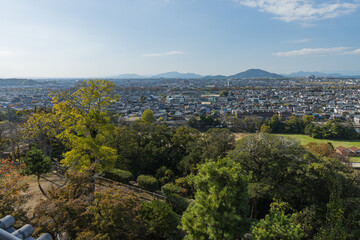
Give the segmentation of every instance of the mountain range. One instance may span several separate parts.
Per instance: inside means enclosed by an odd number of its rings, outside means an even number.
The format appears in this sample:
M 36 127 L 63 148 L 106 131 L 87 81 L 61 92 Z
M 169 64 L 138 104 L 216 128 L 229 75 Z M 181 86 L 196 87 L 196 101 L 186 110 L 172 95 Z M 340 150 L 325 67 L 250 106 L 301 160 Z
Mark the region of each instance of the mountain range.
M 110 79 L 135 79 L 158 78 L 181 79 L 229 79 L 227 78 L 234 79 L 257 78 L 284 78 L 284 76 L 278 74 L 272 73 L 259 69 L 250 69 L 243 72 L 238 73 L 234 75 L 228 76 L 221 75 L 211 76 L 203 76 L 198 74 L 192 73 L 181 73 L 173 71 L 173 72 L 162 73 L 157 75 L 151 76 L 143 76 L 135 74 L 124 74 L 108 77 Z
M 269 72 L 259 69 L 250 69 L 243 72 L 228 76 L 222 75 L 210 76 L 212 75 L 204 76 L 193 73 L 181 73 L 173 71 L 173 72 L 162 73 L 157 75 L 151 76 L 144 76 L 136 74 L 124 74 L 108 77 L 110 79 L 145 79 L 154 78 L 175 79 L 257 79 L 261 78 L 278 79 L 290 77 L 292 78 L 301 77 L 307 77 L 313 75 L 317 77 L 323 77 L 346 78 L 357 78 L 360 76 L 347 76 L 337 73 L 310 72 L 301 71 L 289 74 L 278 74 Z

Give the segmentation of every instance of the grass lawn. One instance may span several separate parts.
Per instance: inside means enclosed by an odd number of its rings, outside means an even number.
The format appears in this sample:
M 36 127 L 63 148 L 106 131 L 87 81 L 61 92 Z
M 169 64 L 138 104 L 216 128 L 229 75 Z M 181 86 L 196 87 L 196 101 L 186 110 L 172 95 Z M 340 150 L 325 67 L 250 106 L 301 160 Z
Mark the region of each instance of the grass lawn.
M 324 143 L 331 142 L 334 147 L 335 148 L 339 146 L 343 146 L 347 148 L 354 146 L 360 148 L 360 140 L 334 140 L 320 139 L 316 139 L 306 135 L 302 134 L 272 134 L 274 135 L 288 137 L 296 139 L 301 143 L 299 144 L 305 145 L 308 143 L 312 142 L 319 143 Z M 251 133 L 236 133 L 235 136 L 236 140 L 240 139 L 246 136 L 251 135 Z M 349 160 L 352 162 L 360 162 L 360 157 L 353 157 Z
M 343 146 L 347 148 L 354 146 L 360 148 L 360 140 L 333 140 L 321 139 L 317 139 L 310 137 L 306 135 L 300 134 L 273 134 L 275 135 L 288 137 L 293 138 L 299 140 L 300 143 L 304 145 L 311 142 L 320 143 L 325 143 L 329 142 L 332 143 L 335 148 L 339 146 Z
M 360 162 L 360 157 L 352 157 L 351 159 L 350 157 L 350 162 L 352 162 L 356 163 Z

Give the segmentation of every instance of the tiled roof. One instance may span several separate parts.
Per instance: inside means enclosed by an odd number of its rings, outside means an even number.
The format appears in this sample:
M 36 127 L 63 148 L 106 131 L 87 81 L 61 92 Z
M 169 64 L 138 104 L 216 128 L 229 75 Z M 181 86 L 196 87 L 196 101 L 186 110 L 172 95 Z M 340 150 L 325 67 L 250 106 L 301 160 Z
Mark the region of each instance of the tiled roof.
M 34 240 L 36 239 L 31 236 L 33 234 L 34 230 L 32 226 L 28 224 L 24 225 L 24 226 L 17 230 L 13 227 L 15 223 L 15 219 L 11 216 L 8 215 L 0 220 L 0 240 Z M 50 234 L 46 233 L 40 236 L 37 240 L 52 240 L 52 238 Z
M 344 152 L 348 150 L 348 149 L 342 146 L 340 146 L 335 149 L 341 152 Z
M 354 146 L 353 146 L 349 148 L 350 151 L 355 152 L 359 151 L 360 149 Z

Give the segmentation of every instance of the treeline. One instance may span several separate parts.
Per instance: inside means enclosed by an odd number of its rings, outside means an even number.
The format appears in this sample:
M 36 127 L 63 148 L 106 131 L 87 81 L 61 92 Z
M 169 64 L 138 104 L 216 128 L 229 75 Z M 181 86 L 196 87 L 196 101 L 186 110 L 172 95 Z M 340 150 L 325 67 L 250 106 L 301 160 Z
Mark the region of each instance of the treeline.
M 264 133 L 251 135 L 236 142 L 230 130 L 225 128 L 215 128 L 202 132 L 190 127 L 170 128 L 157 121 L 150 110 L 144 111 L 142 119 L 128 125 L 121 125 L 107 109 L 119 96 L 113 95 L 114 84 L 101 80 L 91 80 L 80 83 L 76 88 L 53 95 L 54 108 L 28 115 L 19 128 L 21 137 L 13 140 L 32 147 L 23 160 L 25 164 L 20 171 L 9 167 L 12 162 L 2 162 L 0 170 L 0 211 L 2 215 L 12 214 L 19 220 L 19 224 L 31 223 L 37 232 L 49 232 L 57 239 L 97 239 L 101 240 L 124 239 L 304 239 L 360 239 L 360 175 L 339 158 L 330 144 L 311 144 L 305 147 L 293 140 Z M 51 170 L 51 165 L 59 164 L 66 169 L 67 185 L 43 192 L 45 200 L 38 203 L 32 218 L 27 217 L 25 205 L 27 200 L 22 193 L 27 187 L 22 174 L 34 174 L 39 178 Z M 99 174 L 124 183 L 138 186 L 165 196 L 167 201 L 144 202 L 136 193 L 112 189 L 108 191 L 96 189 L 95 180 Z M 274 117 L 266 124 L 273 129 L 283 129 L 300 123 L 282 126 Z M 258 124 L 250 118 L 242 121 L 252 128 Z M 311 124 L 312 120 L 304 118 L 296 129 L 304 129 L 304 120 Z
M 354 126 L 350 122 L 346 122 L 340 119 L 336 119 L 330 120 L 326 122 L 314 122 L 314 117 L 311 115 L 306 115 L 301 118 L 295 116 L 291 116 L 288 120 L 282 122 L 276 114 L 271 119 L 267 120 L 261 127 L 261 132 L 272 133 L 290 133 L 305 134 L 310 136 L 314 138 L 323 139 L 355 139 L 359 137 L 359 134 L 355 130 Z
M 225 116 L 225 121 L 220 121 L 216 115 L 210 116 L 200 115 L 200 118 L 192 117 L 188 122 L 188 126 L 201 130 L 213 128 L 227 128 L 234 132 L 244 132 L 253 133 L 257 132 L 272 133 L 281 133 L 304 134 L 308 135 L 314 138 L 323 139 L 338 139 L 342 140 L 359 138 L 359 135 L 356 131 L 353 125 L 349 122 L 338 119 L 335 119 L 324 122 L 315 121 L 315 118 L 311 115 L 305 115 L 302 117 L 292 116 L 286 120 L 281 120 L 277 114 L 264 121 L 260 120 L 256 117 L 248 117 L 241 119 L 235 117 L 231 115 L 229 116 Z
M 222 122 L 219 118 L 219 114 L 216 112 L 215 114 L 206 116 L 207 115 L 201 115 L 198 117 L 193 117 L 189 119 L 188 124 L 191 128 L 194 128 L 202 131 L 213 128 L 227 128 L 234 132 L 241 132 L 254 133 L 259 131 L 261 126 L 264 121 L 260 120 L 256 117 L 247 117 L 243 119 L 237 118 L 232 115 L 228 116 L 224 116 L 227 118 Z

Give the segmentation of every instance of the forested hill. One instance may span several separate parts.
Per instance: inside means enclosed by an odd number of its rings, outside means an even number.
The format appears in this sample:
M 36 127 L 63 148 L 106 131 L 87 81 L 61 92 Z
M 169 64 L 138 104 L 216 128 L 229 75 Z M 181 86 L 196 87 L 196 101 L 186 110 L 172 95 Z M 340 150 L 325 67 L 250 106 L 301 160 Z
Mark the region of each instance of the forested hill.
M 51 83 L 52 84 L 56 84 L 56 81 L 40 81 L 29 79 L 21 79 L 13 78 L 10 78 L 6 79 L 0 79 L 0 86 L 22 86 L 27 85 L 25 86 L 40 85 L 46 85 Z
M 268 72 L 260 69 L 249 69 L 249 70 L 230 76 L 230 78 L 236 78 L 240 79 L 251 78 L 284 78 L 283 76 L 273 73 Z

